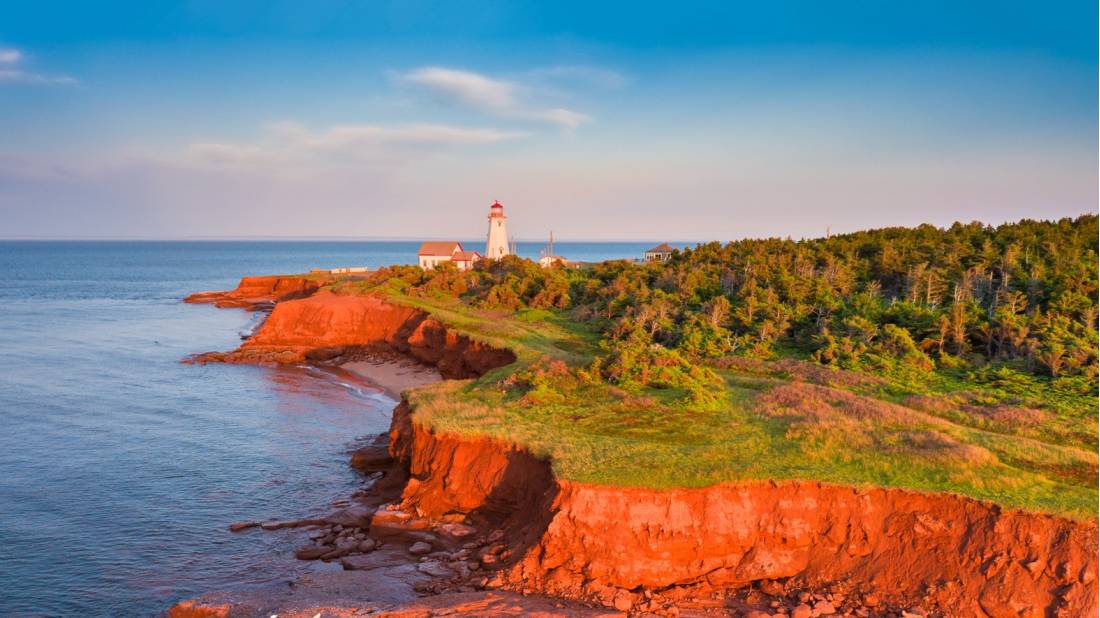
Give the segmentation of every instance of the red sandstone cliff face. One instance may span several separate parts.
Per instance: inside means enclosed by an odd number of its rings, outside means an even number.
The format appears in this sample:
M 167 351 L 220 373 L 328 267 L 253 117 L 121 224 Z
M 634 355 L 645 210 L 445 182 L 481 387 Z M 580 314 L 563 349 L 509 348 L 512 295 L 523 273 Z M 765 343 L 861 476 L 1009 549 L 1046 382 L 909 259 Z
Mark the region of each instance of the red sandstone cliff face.
M 809 482 L 748 482 L 669 491 L 592 486 L 555 480 L 548 464 L 518 449 L 486 440 L 467 440 L 435 434 L 416 424 L 406 406 L 395 412 L 392 453 L 409 468 L 410 479 L 403 496 L 404 506 L 431 518 L 446 519 L 461 514 L 493 521 L 508 531 L 514 553 L 503 579 L 513 588 L 625 606 L 643 600 L 643 591 L 658 591 L 687 598 L 760 580 L 792 578 L 807 585 L 843 582 L 887 601 L 938 606 L 954 616 L 1084 616 L 1097 614 L 1097 524 L 1002 509 L 992 504 L 945 494 L 925 494 L 897 489 L 860 489 Z
M 1088 616 L 1097 614 L 1097 524 L 1008 510 L 959 496 L 923 494 L 899 489 L 860 489 L 809 482 L 748 482 L 670 491 L 589 486 L 555 479 L 549 464 L 521 449 L 485 439 L 469 440 L 435 433 L 419 425 L 405 404 L 395 409 L 390 449 L 408 477 L 402 505 L 432 519 L 484 521 L 505 529 L 509 545 L 500 579 L 510 588 L 598 601 L 626 608 L 641 601 L 646 591 L 690 598 L 760 580 L 787 579 L 811 585 L 842 581 L 887 601 L 940 607 L 950 616 Z M 457 335 L 423 313 L 369 297 L 343 297 L 324 291 L 307 298 L 279 303 L 259 333 L 233 353 L 204 355 L 197 359 L 233 362 L 294 362 L 338 356 L 351 347 L 385 346 L 438 366 L 445 377 L 472 377 L 514 360 L 514 356 Z
M 300 276 L 255 276 L 242 278 L 235 290 L 202 292 L 192 294 L 183 300 L 188 303 L 209 303 L 221 308 L 229 308 L 233 307 L 254 310 L 270 309 L 275 303 L 310 296 L 323 286 L 332 282 L 331 280 L 307 279 Z
M 514 362 L 515 356 L 512 352 L 491 347 L 451 331 L 423 311 L 388 303 L 374 296 L 338 295 L 325 289 L 311 296 L 278 303 L 259 331 L 234 352 L 204 354 L 194 358 L 196 362 L 275 363 L 298 363 L 308 360 L 328 360 L 358 349 L 384 349 L 403 353 L 438 368 L 444 377 L 462 379 L 481 375 L 487 370 Z
M 809 582 L 845 581 L 900 602 L 930 599 L 954 615 L 997 616 L 1096 615 L 1096 528 L 1062 519 L 1002 510 L 990 504 L 948 495 L 929 495 L 894 489 L 859 490 L 808 482 L 742 483 L 695 490 L 657 491 L 606 488 L 563 483 L 552 509 L 555 513 L 544 535 L 509 575 L 513 580 L 546 592 L 562 594 L 591 593 L 606 597 L 606 586 L 628 590 L 688 586 L 705 589 L 740 586 L 756 580 L 796 577 Z

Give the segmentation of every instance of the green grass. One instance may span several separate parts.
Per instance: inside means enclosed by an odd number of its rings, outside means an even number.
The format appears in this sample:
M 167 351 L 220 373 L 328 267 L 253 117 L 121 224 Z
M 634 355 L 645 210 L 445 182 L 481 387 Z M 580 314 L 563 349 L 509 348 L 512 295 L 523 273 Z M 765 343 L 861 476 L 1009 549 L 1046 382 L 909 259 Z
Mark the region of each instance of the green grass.
M 514 376 L 559 360 L 574 368 L 584 368 L 597 356 L 599 336 L 590 324 L 542 309 L 511 312 L 477 310 L 450 296 L 428 297 L 407 295 L 399 283 L 391 282 L 370 290 L 398 303 L 423 309 L 462 334 L 516 352 L 518 361 L 473 381 L 449 381 L 407 393 L 418 421 L 443 432 L 466 436 L 486 436 L 521 445 L 550 460 L 559 478 L 597 484 L 659 488 L 695 487 L 746 479 L 799 479 L 864 486 L 886 486 L 936 492 L 951 492 L 1019 508 L 1080 518 L 1097 517 L 1096 396 L 1073 385 L 1034 381 L 1014 385 L 970 379 L 962 373 L 938 372 L 918 383 L 838 372 L 835 379 L 797 375 L 800 365 L 761 363 L 754 366 L 721 369 L 718 402 L 694 407 L 678 389 L 645 389 L 629 393 L 603 382 L 590 383 L 571 375 L 549 378 L 544 390 L 530 393 Z M 1027 406 L 1035 419 L 1010 411 L 1007 421 L 995 414 L 999 406 Z M 367 293 L 365 286 L 347 282 L 336 287 L 343 293 Z M 932 396 L 933 409 L 912 404 L 916 395 Z

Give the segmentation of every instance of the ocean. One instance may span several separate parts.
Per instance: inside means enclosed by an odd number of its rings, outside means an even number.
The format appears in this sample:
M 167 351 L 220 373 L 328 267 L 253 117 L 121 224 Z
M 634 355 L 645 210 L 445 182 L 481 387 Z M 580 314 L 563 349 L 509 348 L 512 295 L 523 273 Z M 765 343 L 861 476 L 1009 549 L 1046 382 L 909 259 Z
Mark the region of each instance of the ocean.
M 300 272 L 315 268 L 415 263 L 418 242 L 62 242 L 0 241 L 0 454 L 0 616 L 156 616 L 176 601 L 212 590 L 245 587 L 289 580 L 306 571 L 333 567 L 292 558 L 305 533 L 293 531 L 229 533 L 227 526 L 235 521 L 295 518 L 325 513 L 363 484 L 348 466 L 348 450 L 361 440 L 387 430 L 394 401 L 370 384 L 314 368 L 181 364 L 180 360 L 191 353 L 234 349 L 261 317 L 246 311 L 180 303 L 191 292 L 233 288 L 241 276 Z M 556 253 L 581 261 L 639 257 L 651 243 L 558 243 Z M 536 258 L 542 243 L 519 243 L 519 254 Z

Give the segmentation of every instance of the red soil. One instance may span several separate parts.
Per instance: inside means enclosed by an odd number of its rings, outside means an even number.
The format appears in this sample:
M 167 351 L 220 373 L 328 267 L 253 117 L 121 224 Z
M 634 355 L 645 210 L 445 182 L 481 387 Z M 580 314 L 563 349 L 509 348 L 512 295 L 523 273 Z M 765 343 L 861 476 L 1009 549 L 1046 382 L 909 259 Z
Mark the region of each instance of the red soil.
M 670 491 L 584 485 L 554 479 L 549 464 L 510 445 L 438 435 L 417 424 L 405 405 L 395 411 L 391 453 L 408 467 L 410 479 L 403 496 L 403 506 L 429 518 L 452 520 L 461 515 L 490 521 L 507 530 L 512 556 L 503 575 L 506 587 L 604 603 L 624 608 L 644 602 L 644 592 L 661 592 L 667 597 L 696 598 L 759 581 L 792 578 L 792 583 L 821 586 L 835 582 L 902 606 L 938 607 L 952 616 L 1081 616 L 1097 614 L 1097 524 L 1000 508 L 993 504 L 947 494 L 927 494 L 898 489 L 844 487 L 812 482 L 746 482 Z
M 592 486 L 555 479 L 549 463 L 509 444 L 437 434 L 416 422 L 414 413 L 404 403 L 394 411 L 390 448 L 402 477 L 408 474 L 401 507 L 437 521 L 467 520 L 504 529 L 507 546 L 496 583 L 517 591 L 545 593 L 636 610 L 646 608 L 646 597 L 703 598 L 754 582 L 786 581 L 787 586 L 842 584 L 867 605 L 889 603 L 933 609 L 950 616 L 1084 616 L 1097 614 L 1097 523 L 1003 509 L 993 504 L 948 494 L 927 494 L 898 489 L 845 487 L 812 482 L 741 482 L 696 489 L 662 490 Z M 383 345 L 439 367 L 445 377 L 464 379 L 513 361 L 515 356 L 455 334 L 422 312 L 369 297 L 336 295 L 324 290 L 312 297 L 280 303 L 256 336 L 232 353 L 203 355 L 197 361 L 290 362 L 338 356 L 350 348 Z
M 301 276 L 255 276 L 242 278 L 235 290 L 202 292 L 190 295 L 183 301 L 190 303 L 209 303 L 221 308 L 243 308 L 251 310 L 270 309 L 275 303 L 309 296 L 331 281 L 320 279 L 307 279 Z
M 443 377 L 455 379 L 475 377 L 492 368 L 508 364 L 516 359 L 512 352 L 491 347 L 449 330 L 423 311 L 387 303 L 374 296 L 344 296 L 323 290 L 306 298 L 278 303 L 259 331 L 237 350 L 229 353 L 208 353 L 193 358 L 196 362 L 269 363 L 293 364 L 311 360 L 330 360 L 360 349 L 382 348 L 402 353 L 438 368 Z

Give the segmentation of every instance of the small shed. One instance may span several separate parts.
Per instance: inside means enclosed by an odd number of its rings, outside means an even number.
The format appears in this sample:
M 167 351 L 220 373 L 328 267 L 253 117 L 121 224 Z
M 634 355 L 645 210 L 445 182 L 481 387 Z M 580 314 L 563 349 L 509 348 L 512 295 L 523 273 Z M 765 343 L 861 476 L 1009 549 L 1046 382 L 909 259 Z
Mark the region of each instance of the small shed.
M 675 249 L 667 243 L 663 243 L 647 250 L 644 254 L 644 259 L 646 262 L 659 261 L 666 261 L 670 259 Z

